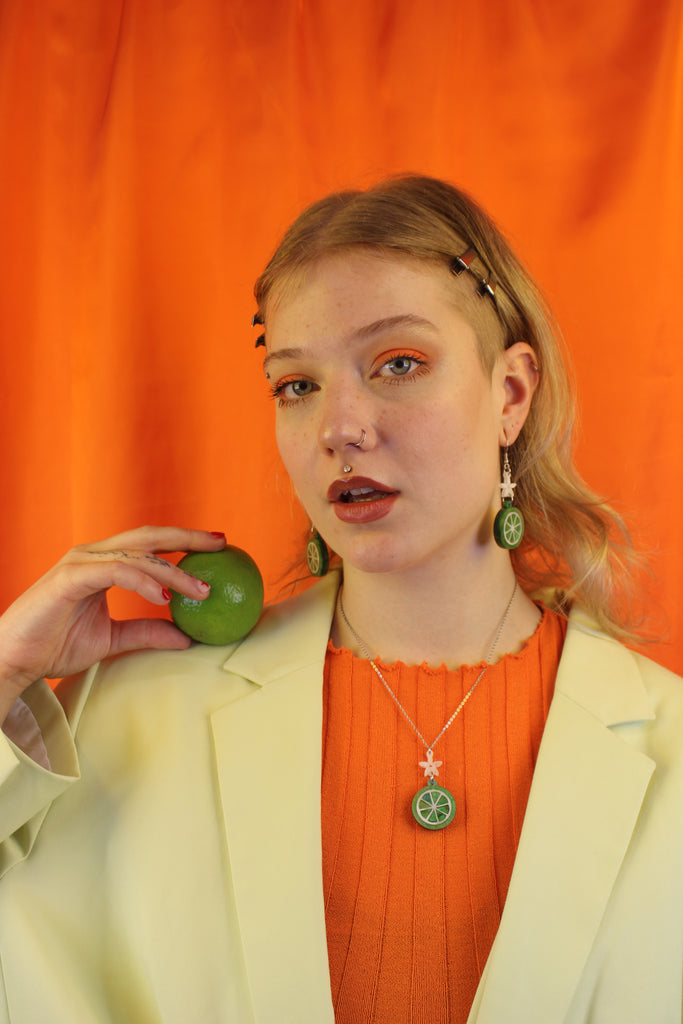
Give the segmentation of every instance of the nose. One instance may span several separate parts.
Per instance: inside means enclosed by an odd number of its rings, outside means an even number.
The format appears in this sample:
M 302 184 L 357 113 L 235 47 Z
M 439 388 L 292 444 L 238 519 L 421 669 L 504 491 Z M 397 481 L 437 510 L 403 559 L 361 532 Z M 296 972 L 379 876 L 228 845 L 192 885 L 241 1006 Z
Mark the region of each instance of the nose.
M 365 451 L 374 446 L 375 437 L 367 402 L 359 401 L 359 396 L 351 394 L 347 388 L 333 395 L 329 391 L 322 408 L 319 430 L 319 445 L 326 454 L 340 456 L 346 459 L 355 449 Z
M 320 438 L 321 447 L 330 455 L 341 454 L 345 449 L 354 448 L 361 450 L 367 450 L 369 446 L 369 436 L 371 431 L 360 425 L 360 418 L 356 424 L 349 418 L 345 423 L 338 426 L 328 423 L 321 429 Z

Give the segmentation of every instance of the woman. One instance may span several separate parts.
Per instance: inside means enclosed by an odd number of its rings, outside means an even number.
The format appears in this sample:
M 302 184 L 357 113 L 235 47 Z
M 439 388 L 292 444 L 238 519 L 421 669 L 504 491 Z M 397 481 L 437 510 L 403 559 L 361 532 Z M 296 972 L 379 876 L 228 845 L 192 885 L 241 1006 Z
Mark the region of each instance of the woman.
M 278 447 L 312 525 L 310 564 L 319 572 L 329 544 L 342 566 L 302 595 L 269 610 L 247 640 L 228 648 L 193 646 L 167 622 L 110 623 L 105 590 L 117 584 L 162 604 L 172 588 L 200 600 L 206 589 L 156 554 L 176 549 L 219 549 L 221 535 L 152 528 L 76 549 L 7 612 L 0 624 L 0 661 L 10 737 L 2 750 L 2 865 L 0 935 L 8 1020 L 333 1022 L 672 1021 L 681 1014 L 683 859 L 680 680 L 618 644 L 633 559 L 616 518 L 579 481 L 569 462 L 571 402 L 561 353 L 539 293 L 489 219 L 463 193 L 430 178 L 400 178 L 364 192 L 334 195 L 303 212 L 255 286 L 266 376 L 275 399 Z M 35 678 L 86 670 L 55 696 Z M 141 648 L 161 648 L 111 660 L 108 655 Z

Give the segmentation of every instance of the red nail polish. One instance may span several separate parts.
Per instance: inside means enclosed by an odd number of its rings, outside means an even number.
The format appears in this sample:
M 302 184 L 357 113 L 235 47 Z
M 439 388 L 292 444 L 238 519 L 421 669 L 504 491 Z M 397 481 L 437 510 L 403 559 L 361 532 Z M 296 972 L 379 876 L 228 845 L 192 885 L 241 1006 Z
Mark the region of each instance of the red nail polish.
M 172 597 L 172 593 L 167 588 L 163 588 L 162 591 L 162 597 L 163 597 L 165 601 L 170 601 Z
M 211 535 L 212 536 L 216 539 L 225 539 L 225 533 L 220 531 L 210 531 Z

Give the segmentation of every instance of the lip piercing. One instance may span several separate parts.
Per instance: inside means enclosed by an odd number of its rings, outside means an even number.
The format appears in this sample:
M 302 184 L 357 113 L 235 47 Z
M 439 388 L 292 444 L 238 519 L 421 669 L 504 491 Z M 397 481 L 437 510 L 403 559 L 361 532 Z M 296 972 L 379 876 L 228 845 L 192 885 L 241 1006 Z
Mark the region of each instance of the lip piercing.
M 357 442 L 347 442 L 348 445 L 362 450 L 362 446 L 365 442 L 366 438 L 366 432 L 363 428 L 360 440 Z M 348 474 L 352 472 L 352 466 L 346 463 L 343 467 L 343 473 Z

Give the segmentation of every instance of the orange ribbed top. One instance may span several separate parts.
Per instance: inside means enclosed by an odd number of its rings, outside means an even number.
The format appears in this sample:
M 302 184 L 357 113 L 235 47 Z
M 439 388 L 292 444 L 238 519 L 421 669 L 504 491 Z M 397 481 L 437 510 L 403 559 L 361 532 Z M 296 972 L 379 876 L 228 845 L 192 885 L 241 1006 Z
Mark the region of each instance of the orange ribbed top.
M 440 832 L 420 828 L 410 813 L 413 796 L 427 781 L 417 762 L 425 760 L 425 750 L 367 662 L 329 644 L 325 668 L 322 795 L 323 870 L 331 983 L 337 1024 L 457 1024 L 466 1020 L 499 923 L 510 880 L 532 778 L 566 630 L 565 620 L 546 609 L 538 628 L 521 651 L 488 668 L 465 707 L 435 747 L 434 758 L 443 762 L 437 782 L 450 790 L 458 805 L 454 821 Z M 383 675 L 428 742 L 433 741 L 475 679 L 482 665 L 455 670 L 378 663 Z

